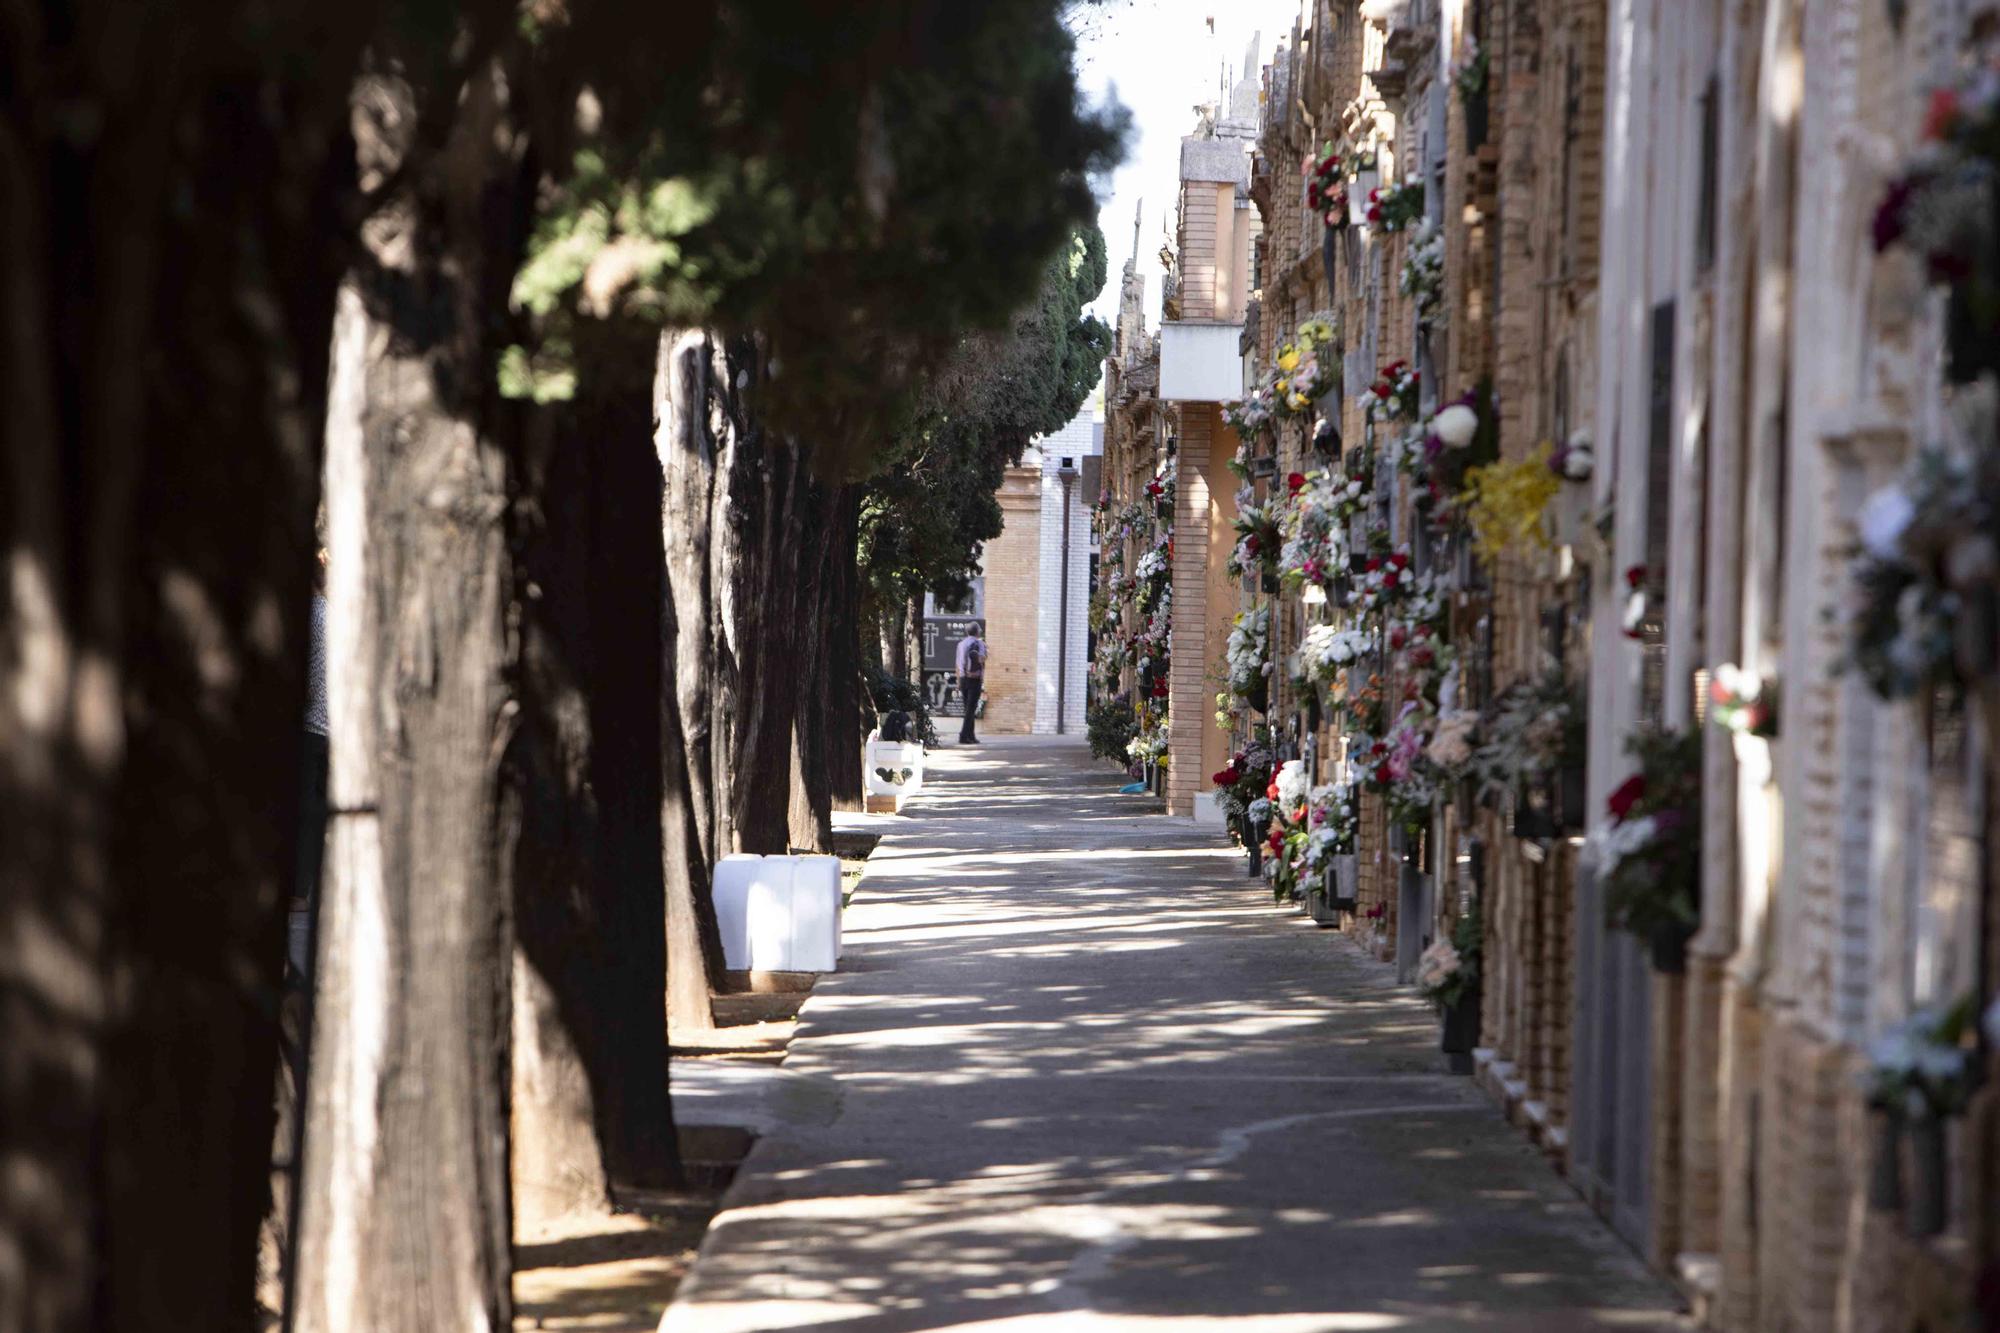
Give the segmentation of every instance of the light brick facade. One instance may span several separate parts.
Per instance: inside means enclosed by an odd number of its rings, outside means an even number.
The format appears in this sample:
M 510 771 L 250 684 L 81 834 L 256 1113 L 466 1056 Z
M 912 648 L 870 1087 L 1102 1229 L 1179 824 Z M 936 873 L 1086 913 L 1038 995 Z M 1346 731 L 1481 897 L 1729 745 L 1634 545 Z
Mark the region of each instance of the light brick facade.
M 1373 438 L 1355 397 L 1388 361 L 1420 365 L 1427 408 L 1488 385 L 1502 462 L 1527 464 L 1545 444 L 1588 443 L 1597 460 L 1590 481 L 1563 483 L 1560 539 L 1472 561 L 1449 544 L 1416 557 L 1450 562 L 1450 639 L 1461 650 L 1458 706 L 1480 708 L 1513 682 L 1561 676 L 1589 718 L 1582 818 L 1594 825 L 1633 766 L 1625 742 L 1645 725 L 1700 732 L 1700 921 L 1680 970 L 1610 922 L 1575 819 L 1520 837 L 1511 802 L 1438 801 L 1416 851 L 1391 838 L 1383 800 L 1363 795 L 1357 913 L 1343 924 L 1382 957 L 1407 962 L 1477 901 L 1483 924 L 1480 1080 L 1612 1227 L 1683 1288 L 1703 1325 L 1742 1332 L 1978 1328 L 1978 1284 L 2000 1288 L 2000 1098 L 1991 1079 L 1948 1124 L 1950 1208 L 1944 1235 L 1913 1239 L 1904 1211 L 1869 1204 L 1877 1127 L 1862 1094 L 1869 1038 L 1926 1003 L 1992 999 L 2000 986 L 1991 683 L 1970 712 L 1880 701 L 1838 667 L 1847 647 L 1837 619 L 1861 503 L 1946 423 L 1941 303 L 1907 254 L 1874 251 L 1874 206 L 1915 150 L 1929 92 L 2000 26 L 2000 7 L 1977 0 L 1309 0 L 1263 73 L 1258 152 L 1243 193 L 1185 177 L 1166 319 L 1210 321 L 1227 312 L 1229 253 L 1246 238 L 1256 247 L 1244 342 L 1253 381 L 1307 315 L 1333 317 L 1344 383 L 1318 404 L 1351 450 Z M 1270 605 L 1281 655 L 1327 610 L 1217 574 L 1231 542 L 1224 461 L 1236 446 L 1211 404 L 1157 402 L 1157 364 L 1122 318 L 1106 476 L 1130 497 L 1177 446 L 1171 810 L 1185 812 L 1219 754 L 1205 722 L 1229 618 L 1247 604 Z M 1379 181 L 1421 181 L 1445 251 L 1441 313 L 1426 330 L 1397 284 L 1411 237 L 1354 225 L 1332 235 L 1304 207 L 1298 165 L 1327 144 L 1374 157 Z M 1710 678 L 1727 663 L 1773 682 L 1782 726 L 1775 740 L 1729 731 L 1708 719 Z M 1279 671 L 1268 715 L 1282 753 L 1316 753 L 1327 777 L 1346 741 L 1329 725 L 1308 737 L 1305 702 Z M 1301 422 L 1251 440 L 1251 497 L 1265 503 L 1287 473 L 1321 466 Z M 1376 517 L 1399 546 L 1419 533 L 1411 486 L 1384 469 Z M 1649 599 L 1628 637 L 1626 571 L 1637 569 Z M 1475 50 L 1484 54 L 1484 97 L 1459 82 Z

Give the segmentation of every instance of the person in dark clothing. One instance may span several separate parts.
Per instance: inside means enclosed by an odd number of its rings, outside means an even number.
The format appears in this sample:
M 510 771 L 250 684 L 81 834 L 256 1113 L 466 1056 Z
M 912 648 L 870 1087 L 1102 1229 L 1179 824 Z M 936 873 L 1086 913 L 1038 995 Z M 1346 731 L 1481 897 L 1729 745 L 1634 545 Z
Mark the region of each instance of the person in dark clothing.
M 986 645 L 976 625 L 972 631 L 957 647 L 956 668 L 964 710 L 963 725 L 958 739 L 961 744 L 979 744 L 974 730 L 979 699 L 983 688 L 983 680 L 988 654 Z

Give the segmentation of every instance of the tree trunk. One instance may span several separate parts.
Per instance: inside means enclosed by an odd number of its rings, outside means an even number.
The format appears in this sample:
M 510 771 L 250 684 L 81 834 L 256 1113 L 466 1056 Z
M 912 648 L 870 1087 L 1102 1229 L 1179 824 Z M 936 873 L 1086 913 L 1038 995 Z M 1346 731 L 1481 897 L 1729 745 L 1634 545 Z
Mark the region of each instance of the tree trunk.
M 798 606 L 793 619 L 796 697 L 793 711 L 789 833 L 792 848 L 819 854 L 832 853 L 832 778 L 828 760 L 830 733 L 834 727 L 831 684 L 834 599 L 847 488 L 814 484 L 801 488 L 805 497 L 797 522 L 802 532 Z
M 889 674 L 899 679 L 912 679 L 909 646 L 909 621 L 908 604 L 898 599 L 884 608 L 889 614 L 882 623 L 887 660 L 885 665 Z
M 782 854 L 789 848 L 793 729 L 798 701 L 800 623 L 818 616 L 800 588 L 806 533 L 800 518 L 811 492 L 805 452 L 798 443 L 766 431 L 755 408 L 763 383 L 763 354 L 755 340 L 686 331 L 665 335 L 656 389 L 659 453 L 666 481 L 662 520 L 665 535 L 668 606 L 662 623 L 673 671 L 665 745 L 670 1006 L 675 1027 L 706 1026 L 708 995 L 696 995 L 689 971 L 699 958 L 712 982 L 722 970 L 709 890 L 718 858 L 734 852 Z
M 357 152 L 363 176 L 389 182 L 363 232 L 366 253 L 339 293 L 327 437 L 331 833 L 323 898 L 294 1326 L 309 1333 L 362 1329 L 510 1327 L 508 1059 L 513 960 L 500 770 L 518 714 L 509 616 L 513 593 L 505 520 L 514 465 L 496 392 L 493 311 L 503 309 L 525 232 L 532 168 L 509 148 L 509 80 L 473 39 L 443 88 L 415 88 L 387 59 L 355 89 Z
M 256 1240 L 266 1201 L 285 906 L 293 888 L 319 426 L 342 197 L 331 174 L 344 74 L 359 39 L 338 16 L 318 32 L 325 89 L 269 74 L 256 63 L 296 37 L 276 21 L 247 49 L 233 8 L 99 7 L 13 22 L 0 61 L 10 114 L 0 120 L 0 776 L 0 1138 L 0 1327 L 12 1331 L 254 1328 Z
M 627 329 L 585 327 L 577 349 L 581 388 L 573 404 L 538 421 L 546 448 L 533 450 L 526 490 L 538 498 L 524 543 L 522 714 L 508 770 L 520 831 L 512 893 L 517 925 L 512 1116 L 516 1236 L 538 1236 L 561 1217 L 605 1211 L 612 1182 L 658 1188 L 679 1183 L 668 1090 L 665 887 L 662 862 L 660 618 L 663 594 L 660 466 L 650 442 L 651 339 Z
M 718 346 L 700 331 L 663 335 L 655 380 L 655 442 L 664 477 L 661 513 L 666 594 L 661 617 L 663 657 L 668 669 L 662 692 L 662 810 L 664 877 L 667 888 L 668 1010 L 672 1027 L 686 1031 L 713 1028 L 711 989 L 724 969 L 710 891 L 713 865 L 722 853 L 716 835 L 711 691 L 714 687 L 710 542 L 717 522 L 715 444 L 709 429 L 711 381 L 718 373 L 727 385 L 732 371 Z
M 865 718 L 873 716 L 863 691 L 860 628 L 860 577 L 857 545 L 861 488 L 849 487 L 838 512 L 838 527 L 830 554 L 831 577 L 822 615 L 827 629 L 826 709 L 822 744 L 832 809 L 856 811 L 866 808 L 861 744 L 867 728 Z

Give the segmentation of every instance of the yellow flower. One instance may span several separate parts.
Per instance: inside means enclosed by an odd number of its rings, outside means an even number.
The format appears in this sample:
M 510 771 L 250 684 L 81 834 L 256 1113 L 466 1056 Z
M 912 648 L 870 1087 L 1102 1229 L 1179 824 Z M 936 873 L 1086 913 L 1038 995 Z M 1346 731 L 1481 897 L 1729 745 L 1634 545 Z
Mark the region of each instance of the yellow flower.
M 1289 383 L 1286 379 L 1280 378 L 1275 383 L 1274 387 L 1280 396 L 1286 395 L 1289 390 Z
M 1288 405 L 1295 411 L 1303 410 L 1310 401 L 1302 395 L 1294 393 L 1288 396 Z
M 1546 507 L 1560 490 L 1561 482 L 1547 465 L 1552 446 L 1544 441 L 1529 458 L 1515 462 L 1498 462 L 1469 470 L 1459 501 L 1465 506 L 1479 552 L 1491 560 L 1512 547 L 1548 549 L 1549 542 L 1541 521 Z
M 1288 375 L 1298 367 L 1300 360 L 1300 352 L 1295 346 L 1287 345 L 1280 351 L 1276 361 L 1277 367 Z

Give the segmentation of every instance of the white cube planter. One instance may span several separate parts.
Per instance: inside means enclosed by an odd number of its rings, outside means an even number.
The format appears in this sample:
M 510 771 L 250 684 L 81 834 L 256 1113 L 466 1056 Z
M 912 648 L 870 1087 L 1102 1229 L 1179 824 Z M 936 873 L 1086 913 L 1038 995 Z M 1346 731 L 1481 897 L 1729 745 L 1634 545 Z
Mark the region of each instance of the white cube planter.
M 841 950 L 841 869 L 837 856 L 762 856 L 737 854 L 724 857 L 715 867 L 713 897 L 726 968 L 732 970 L 787 972 L 834 972 Z
M 865 789 L 869 794 L 889 796 L 908 796 L 922 788 L 925 752 L 922 744 L 872 739 L 866 744 L 864 770 Z M 887 769 L 892 772 L 908 769 L 911 775 L 908 781 L 901 783 L 888 782 L 878 774 L 877 769 Z

